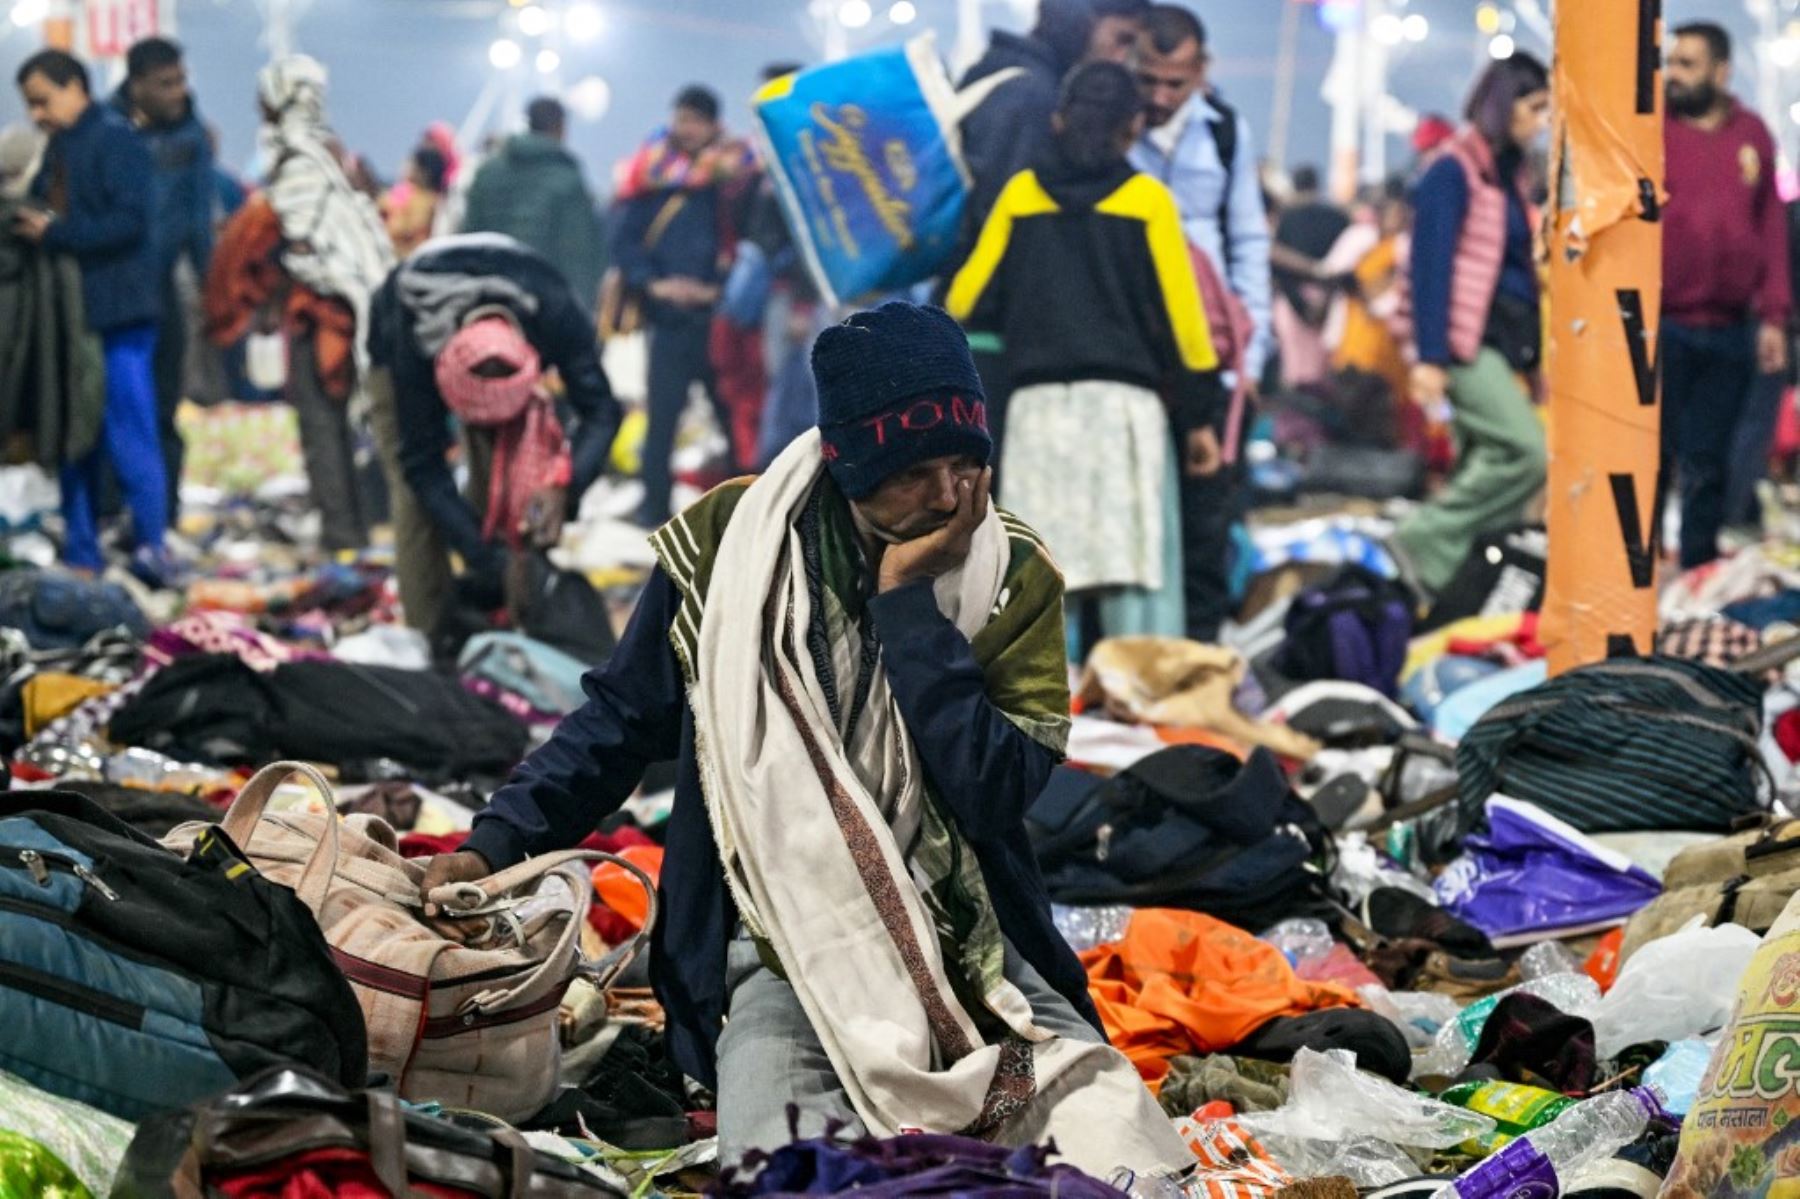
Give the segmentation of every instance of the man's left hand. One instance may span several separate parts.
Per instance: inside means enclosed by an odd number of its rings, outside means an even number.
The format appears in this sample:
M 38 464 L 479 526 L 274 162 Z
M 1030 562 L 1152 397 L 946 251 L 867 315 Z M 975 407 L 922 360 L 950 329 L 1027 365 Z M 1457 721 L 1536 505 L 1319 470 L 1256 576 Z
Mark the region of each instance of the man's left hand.
M 45 237 L 54 219 L 53 213 L 46 211 L 23 206 L 14 213 L 13 233 L 24 240 L 34 244 L 41 244 Z
M 878 592 L 885 593 L 921 579 L 934 579 L 960 566 L 969 554 L 974 534 L 987 517 L 993 469 L 987 466 L 975 480 L 963 480 L 958 485 L 958 505 L 955 513 L 944 526 L 927 535 L 885 548 L 878 572 Z
M 548 548 L 557 544 L 560 540 L 566 516 L 567 502 L 567 490 L 559 486 L 548 486 L 535 493 L 529 504 L 521 532 L 538 548 Z
M 1759 369 L 1762 374 L 1777 374 L 1785 372 L 1788 366 L 1788 339 L 1784 327 L 1773 323 L 1765 323 L 1760 326 L 1757 343 Z

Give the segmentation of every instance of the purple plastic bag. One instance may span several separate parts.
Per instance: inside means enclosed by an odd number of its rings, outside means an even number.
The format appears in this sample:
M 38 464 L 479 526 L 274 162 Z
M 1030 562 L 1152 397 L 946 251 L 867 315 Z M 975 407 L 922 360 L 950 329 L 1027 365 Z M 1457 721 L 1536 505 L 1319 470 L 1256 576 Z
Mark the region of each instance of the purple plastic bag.
M 1589 931 L 1617 924 L 1653 900 L 1662 890 L 1656 877 L 1535 806 L 1495 795 L 1486 804 L 1489 832 L 1468 837 L 1464 855 L 1451 863 L 1435 884 L 1440 903 L 1451 913 L 1482 930 L 1498 944 L 1505 939 L 1531 940 L 1545 934 Z

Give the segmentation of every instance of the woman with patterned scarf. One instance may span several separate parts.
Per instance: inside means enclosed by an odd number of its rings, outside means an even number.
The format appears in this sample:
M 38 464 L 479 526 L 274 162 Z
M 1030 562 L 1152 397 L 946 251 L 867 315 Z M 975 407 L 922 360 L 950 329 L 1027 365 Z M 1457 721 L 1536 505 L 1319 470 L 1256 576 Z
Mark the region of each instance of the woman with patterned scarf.
M 343 305 L 352 319 L 351 355 L 356 369 L 351 395 L 367 380 L 366 338 L 370 298 L 394 264 L 392 245 L 376 204 L 353 186 L 345 170 L 341 147 L 327 124 L 325 110 L 326 70 L 315 59 L 297 54 L 269 64 L 258 77 L 258 95 L 264 122 L 260 137 L 268 177 L 267 198 L 281 228 L 280 266 L 287 276 L 316 295 Z M 303 332 L 290 348 L 289 397 L 297 411 L 312 496 L 324 518 L 324 543 L 328 549 L 354 548 L 367 542 L 367 522 L 358 498 L 349 410 L 342 399 L 329 396 L 320 359 L 319 332 Z

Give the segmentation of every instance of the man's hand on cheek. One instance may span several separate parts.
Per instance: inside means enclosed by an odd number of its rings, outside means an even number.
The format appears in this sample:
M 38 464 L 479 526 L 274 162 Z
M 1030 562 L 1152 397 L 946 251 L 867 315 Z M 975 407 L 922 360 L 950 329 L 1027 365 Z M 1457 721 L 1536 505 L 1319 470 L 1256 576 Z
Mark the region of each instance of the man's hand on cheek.
M 964 479 L 958 486 L 958 504 L 956 512 L 944 526 L 919 538 L 888 546 L 883 553 L 878 573 L 878 591 L 884 593 L 922 579 L 934 579 L 960 566 L 969 554 L 973 535 L 987 517 L 992 475 L 990 466 L 972 480 Z

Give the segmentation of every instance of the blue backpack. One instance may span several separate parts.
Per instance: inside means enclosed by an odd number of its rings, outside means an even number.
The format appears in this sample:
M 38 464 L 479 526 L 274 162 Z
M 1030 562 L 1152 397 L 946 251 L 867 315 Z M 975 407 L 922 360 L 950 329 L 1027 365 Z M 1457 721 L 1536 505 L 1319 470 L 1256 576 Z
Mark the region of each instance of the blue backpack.
M 1415 603 L 1405 586 L 1357 566 L 1346 566 L 1321 586 L 1302 592 L 1294 601 L 1285 622 L 1286 640 L 1277 653 L 1276 668 L 1283 677 L 1296 683 L 1333 680 L 1360 683 L 1391 699 L 1396 697 L 1414 626 Z
M 132 1120 L 193 1103 L 279 1063 L 302 1062 L 349 1086 L 362 1086 L 367 1070 L 366 1032 L 359 1004 L 333 959 L 313 915 L 295 893 L 265 880 L 217 827 L 206 830 L 186 857 L 156 843 L 80 795 L 56 792 L 0 793 L 0 1028 L 0 1067 L 38 1087 Z

